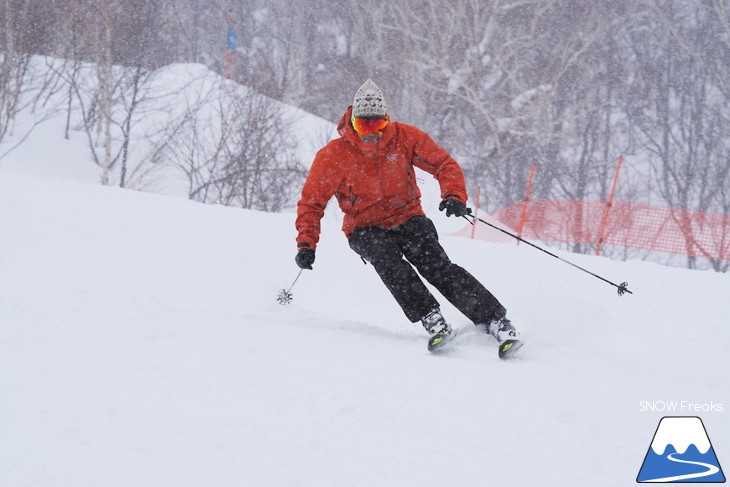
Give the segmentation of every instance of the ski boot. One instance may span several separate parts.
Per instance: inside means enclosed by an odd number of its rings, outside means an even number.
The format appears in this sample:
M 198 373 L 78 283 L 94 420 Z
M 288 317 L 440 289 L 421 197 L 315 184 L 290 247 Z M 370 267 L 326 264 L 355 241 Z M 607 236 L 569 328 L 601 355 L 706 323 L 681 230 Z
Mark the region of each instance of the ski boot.
M 455 337 L 456 333 L 456 330 L 452 329 L 443 317 L 438 308 L 432 310 L 421 319 L 422 324 L 431 336 L 428 342 L 428 351 L 435 352 L 439 350 Z
M 515 328 L 507 318 L 503 318 L 491 321 L 487 328 L 488 333 L 494 337 L 499 342 L 499 358 L 506 358 L 512 354 L 523 345 L 520 335 Z

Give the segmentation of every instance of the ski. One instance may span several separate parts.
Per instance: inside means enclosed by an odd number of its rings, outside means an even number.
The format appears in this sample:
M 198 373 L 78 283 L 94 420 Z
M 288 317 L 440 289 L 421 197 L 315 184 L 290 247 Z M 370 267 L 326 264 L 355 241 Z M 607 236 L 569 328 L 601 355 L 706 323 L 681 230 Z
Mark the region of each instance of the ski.
M 434 353 L 440 353 L 452 349 L 453 345 L 452 342 L 457 334 L 457 329 L 455 328 L 448 331 L 440 332 L 435 334 L 428 339 L 428 351 Z M 498 344 L 498 354 L 500 359 L 508 359 L 514 357 L 516 352 L 525 344 L 518 333 L 515 337 L 506 339 L 501 343 L 494 337 L 490 335 Z

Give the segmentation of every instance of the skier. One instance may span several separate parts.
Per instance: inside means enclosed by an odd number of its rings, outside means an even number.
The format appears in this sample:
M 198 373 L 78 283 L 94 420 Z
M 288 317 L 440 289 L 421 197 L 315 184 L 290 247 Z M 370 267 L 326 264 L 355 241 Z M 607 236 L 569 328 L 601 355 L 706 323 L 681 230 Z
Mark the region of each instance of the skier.
M 499 343 L 499 356 L 504 357 L 522 345 L 519 335 L 506 316 L 506 310 L 492 294 L 471 274 L 451 261 L 439 243 L 436 229 L 421 207 L 414 166 L 432 174 L 439 182 L 442 201 L 438 208 L 449 216 L 461 217 L 469 213 L 463 173 L 457 162 L 425 133 L 412 126 L 390 121 L 382 91 L 369 78 L 357 91 L 352 106 L 348 108 L 337 127 L 340 137 L 331 141 L 317 153 L 303 187 L 296 220 L 298 252 L 294 260 L 301 269 L 312 269 L 320 233 L 320 222 L 328 202 L 334 194 L 344 214 L 343 230 L 351 248 L 373 267 L 411 322 L 421 322 L 430 335 L 428 349 L 435 352 L 454 337 L 455 331 L 444 319 L 437 301 L 424 284 L 415 270 L 476 325 L 484 327 Z

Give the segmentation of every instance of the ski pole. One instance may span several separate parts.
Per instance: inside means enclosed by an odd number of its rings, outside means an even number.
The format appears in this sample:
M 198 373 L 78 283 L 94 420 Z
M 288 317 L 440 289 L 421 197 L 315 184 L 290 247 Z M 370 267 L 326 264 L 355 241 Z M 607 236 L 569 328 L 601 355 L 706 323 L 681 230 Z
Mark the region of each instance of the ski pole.
M 292 295 L 291 290 L 294 286 L 299 278 L 301 274 L 303 269 L 300 270 L 296 277 L 291 285 L 288 290 L 286 289 L 281 289 L 277 297 L 278 304 L 285 305 L 290 304 L 293 298 Z
M 472 225 L 475 225 L 477 220 L 495 229 L 539 250 L 568 264 L 601 280 L 617 288 L 618 295 L 621 296 L 627 292 L 633 295 L 633 292 L 628 289 L 628 283 L 623 281 L 620 285 L 612 282 L 586 269 L 556 255 L 520 237 L 494 225 L 480 218 L 477 218 L 471 215 L 471 209 L 468 209 L 468 215 L 472 217 L 470 220 L 466 215 L 462 216 Z

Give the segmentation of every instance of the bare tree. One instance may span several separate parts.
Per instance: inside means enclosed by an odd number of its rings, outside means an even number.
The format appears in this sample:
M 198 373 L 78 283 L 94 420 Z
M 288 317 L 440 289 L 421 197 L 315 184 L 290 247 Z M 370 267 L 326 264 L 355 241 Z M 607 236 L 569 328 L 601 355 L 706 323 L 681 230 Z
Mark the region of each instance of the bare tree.
M 188 197 L 193 200 L 267 211 L 279 211 L 291 202 L 293 193 L 303 180 L 305 172 L 294 152 L 294 139 L 287 128 L 289 120 L 274 100 L 237 86 L 216 83 L 196 99 L 192 100 L 173 123 L 169 123 L 154 156 L 160 162 L 169 161 L 182 169 L 188 177 Z
M 439 0 L 430 0 L 414 11 L 404 6 L 398 8 L 391 28 L 404 33 L 413 69 L 410 76 L 420 84 L 415 95 L 424 100 L 412 115 L 425 121 L 425 126 L 460 158 L 473 184 L 488 187 L 485 204 L 492 208 L 505 206 L 521 199 L 532 162 L 542 164 L 536 191 L 546 195 L 554 190 L 554 182 L 561 178 L 562 188 L 580 199 L 589 193 L 588 179 L 600 176 L 597 164 L 598 141 L 609 144 L 599 133 L 605 128 L 605 113 L 611 113 L 604 98 L 608 90 L 596 85 L 595 63 L 590 62 L 617 27 L 625 22 L 625 14 L 621 9 L 622 1 L 609 8 L 578 1 L 538 1 L 504 2 L 499 0 L 459 2 L 455 6 Z M 565 161 L 566 149 L 583 158 L 578 161 Z M 582 163 L 584 171 L 576 180 L 570 178 Z M 601 76 L 610 68 L 604 64 L 598 68 Z
M 3 27 L 4 33 L 2 40 L 2 50 L 0 54 L 2 62 L 0 69 L 0 142 L 8 132 L 19 110 L 19 105 L 22 101 L 22 95 L 30 59 L 30 55 L 18 46 L 23 36 L 24 18 L 27 14 L 29 2 L 5 0 L 3 12 Z
M 14 130 L 18 114 L 25 111 L 29 116 L 25 117 L 21 132 L 15 134 L 17 141 L 14 145 L 0 152 L 0 160 L 25 140 L 35 128 L 57 112 L 58 106 L 54 96 L 60 88 L 59 78 L 53 70 L 47 69 L 39 59 L 34 59 L 31 54 L 37 43 L 33 31 L 29 28 L 37 12 L 37 4 L 26 0 L 7 0 L 0 4 L 0 24 L 3 28 L 0 37 L 0 143 Z
M 716 59 L 705 54 L 711 52 L 718 53 L 726 68 L 730 57 L 721 19 L 715 15 L 715 11 L 700 4 L 688 4 L 656 0 L 648 4 L 656 14 L 646 21 L 655 28 L 641 31 L 642 42 L 634 44 L 636 59 L 643 67 L 636 79 L 636 88 L 642 95 L 643 100 L 638 100 L 632 113 L 641 146 L 648 154 L 657 193 L 670 207 L 682 210 L 713 211 L 727 211 L 726 186 L 730 176 L 730 152 L 727 133 L 730 112 L 724 92 L 727 81 L 725 77 L 717 78 Z M 704 252 L 697 243 L 695 222 L 688 220 L 686 211 L 676 212 L 679 226 L 685 234 L 689 268 L 697 268 L 697 250 Z M 711 260 L 712 264 L 717 270 L 719 263 Z

